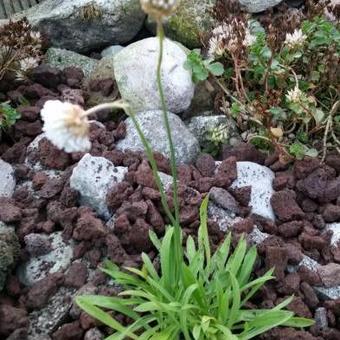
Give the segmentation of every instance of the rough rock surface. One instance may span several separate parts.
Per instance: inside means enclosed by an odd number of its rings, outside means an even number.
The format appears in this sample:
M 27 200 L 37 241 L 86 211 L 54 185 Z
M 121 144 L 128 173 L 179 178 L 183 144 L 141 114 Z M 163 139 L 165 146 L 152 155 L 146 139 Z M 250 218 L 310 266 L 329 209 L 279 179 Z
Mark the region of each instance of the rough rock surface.
M 49 48 L 45 55 L 46 63 L 51 66 L 59 69 L 63 70 L 68 67 L 73 67 L 75 66 L 83 71 L 84 75 L 87 76 L 91 73 L 98 63 L 98 61 L 94 59 L 85 56 L 69 50 L 57 48 Z
M 105 201 L 108 190 L 118 183 L 122 181 L 127 170 L 125 167 L 116 167 L 108 160 L 102 157 L 94 157 L 87 153 L 80 161 L 74 169 L 70 181 L 70 185 L 72 189 L 77 190 L 80 194 L 80 204 L 92 207 L 100 215 L 107 219 L 111 218 Z
M 168 18 L 164 24 L 166 35 L 171 38 L 182 43 L 187 47 L 192 49 L 201 46 L 200 33 L 208 33 L 214 25 L 214 21 L 212 13 L 213 8 L 216 3 L 216 0 L 202 0 L 198 1 L 194 0 L 187 0 L 185 1 L 181 1 L 179 6 L 175 14 Z M 148 26 L 153 31 L 155 30 L 155 26 L 152 20 L 148 19 Z
M 114 0 L 110 1 L 102 0 L 57 0 L 46 0 L 38 5 L 21 13 L 20 16 L 26 16 L 31 23 L 43 33 L 54 47 L 64 48 L 78 52 L 86 52 L 105 45 L 125 43 L 132 39 L 139 31 L 143 23 L 145 16 L 141 8 L 138 0 Z
M 272 208 L 270 202 L 271 197 L 274 191 L 272 186 L 272 182 L 274 178 L 274 173 L 268 168 L 252 162 L 237 162 L 237 178 L 232 185 L 232 188 L 240 188 L 248 186 L 251 186 L 251 198 L 250 205 L 252 208 L 252 213 L 268 218 L 275 221 L 275 216 Z
M 157 86 L 156 73 L 157 61 L 158 63 L 159 42 L 157 38 L 146 38 L 130 45 L 114 56 L 114 70 L 115 76 L 122 98 L 128 102 L 136 112 L 161 109 L 161 102 Z M 168 110 L 174 113 L 179 113 L 186 110 L 189 107 L 194 94 L 194 85 L 191 78 L 191 73 L 183 67 L 186 60 L 186 53 L 183 47 L 167 38 L 164 42 L 164 57 L 162 65 L 162 83 Z
M 177 163 L 189 163 L 196 159 L 199 152 L 199 144 L 197 140 L 190 132 L 178 116 L 170 112 L 168 112 L 169 123 L 171 128 Z M 150 111 L 142 112 L 137 115 L 137 119 L 146 138 L 150 143 L 153 150 L 157 151 L 168 157 L 169 157 L 169 148 L 163 121 L 163 112 L 159 111 Z M 144 149 L 143 145 L 138 135 L 131 118 L 129 118 L 125 121 L 127 129 L 127 134 L 125 138 L 117 143 L 117 148 L 121 150 L 131 150 L 135 151 Z
M 0 291 L 3 289 L 6 278 L 8 272 L 14 265 L 19 255 L 20 247 L 17 237 L 15 233 L 14 228 L 9 227 L 0 222 Z
M 113 45 L 106 48 L 101 52 L 101 56 L 104 57 L 112 57 L 123 49 L 124 47 L 120 45 Z
M 245 6 L 246 10 L 251 13 L 256 13 L 264 11 L 268 9 L 277 5 L 283 1 L 281 0 L 239 0 L 240 4 L 244 6 Z
M 0 159 L 0 197 L 11 197 L 13 194 L 16 183 L 16 181 L 14 175 L 14 170 L 12 166 L 8 163 Z
M 49 239 L 51 243 L 51 251 L 46 254 L 30 258 L 28 262 L 23 263 L 18 269 L 18 276 L 21 282 L 27 286 L 31 286 L 38 281 L 46 277 L 48 274 L 57 272 L 64 269 L 68 268 L 71 263 L 73 256 L 73 245 L 71 241 L 70 244 L 67 244 L 63 241 L 61 232 L 57 232 L 50 235 Z

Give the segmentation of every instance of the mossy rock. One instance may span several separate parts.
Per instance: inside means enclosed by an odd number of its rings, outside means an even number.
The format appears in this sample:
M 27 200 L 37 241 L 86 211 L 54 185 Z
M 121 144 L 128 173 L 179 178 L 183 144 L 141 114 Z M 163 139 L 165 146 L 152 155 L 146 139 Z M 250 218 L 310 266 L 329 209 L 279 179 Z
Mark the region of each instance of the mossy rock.
M 14 228 L 9 227 L 0 222 L 0 292 L 3 289 L 8 271 L 14 266 L 17 259 L 19 255 L 20 249 L 20 245 L 17 236 L 16 236 Z
M 164 24 L 165 31 L 167 36 L 172 39 L 180 42 L 190 49 L 199 47 L 201 46 L 200 37 L 200 33 L 208 33 L 213 28 L 215 21 L 212 15 L 212 10 L 216 3 L 216 0 L 182 0 L 175 14 L 167 19 L 167 20 Z M 149 17 L 148 22 L 148 27 L 155 33 L 155 25 Z

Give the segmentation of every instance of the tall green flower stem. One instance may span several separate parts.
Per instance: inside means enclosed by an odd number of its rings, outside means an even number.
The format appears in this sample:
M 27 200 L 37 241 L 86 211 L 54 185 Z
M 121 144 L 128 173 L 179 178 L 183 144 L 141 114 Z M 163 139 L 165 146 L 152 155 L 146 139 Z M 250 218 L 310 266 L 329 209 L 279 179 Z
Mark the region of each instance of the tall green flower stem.
M 157 36 L 159 40 L 159 53 L 157 69 L 157 83 L 162 107 L 164 124 L 166 131 L 169 145 L 170 155 L 171 172 L 173 177 L 173 203 L 175 212 L 174 235 L 173 241 L 175 250 L 174 257 L 174 264 L 179 268 L 175 268 L 175 272 L 180 276 L 180 270 L 179 266 L 181 265 L 183 258 L 183 254 L 182 245 L 180 224 L 179 209 L 178 190 L 177 175 L 176 160 L 175 151 L 172 138 L 171 128 L 169 122 L 166 103 L 162 83 L 162 74 L 161 70 L 163 58 L 164 46 L 164 41 L 165 37 L 164 30 L 161 18 L 157 19 Z M 178 277 L 174 278 L 178 280 Z

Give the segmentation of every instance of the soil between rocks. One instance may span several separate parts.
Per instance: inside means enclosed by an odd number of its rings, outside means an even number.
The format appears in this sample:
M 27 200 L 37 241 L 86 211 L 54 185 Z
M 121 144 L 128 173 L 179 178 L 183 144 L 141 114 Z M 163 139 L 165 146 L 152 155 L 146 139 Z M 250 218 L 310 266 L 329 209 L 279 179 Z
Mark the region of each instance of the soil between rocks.
M 110 331 L 72 305 L 72 297 L 76 291 L 113 295 L 118 291 L 97 268 L 104 259 L 108 258 L 119 265 L 139 266 L 141 262 L 140 253 L 145 252 L 156 262 L 155 252 L 148 238 L 148 230 L 153 229 L 160 237 L 167 222 L 149 165 L 143 153 L 122 152 L 115 149 L 115 143 L 125 135 L 125 125 L 119 118 L 113 121 L 107 113 L 96 117 L 104 126 L 93 125 L 90 133 L 92 145 L 91 155 L 105 157 L 115 165 L 129 167 L 125 179 L 107 194 L 107 203 L 115 218 L 113 231 L 109 223 L 99 218 L 91 208 L 79 206 L 78 193 L 70 188 L 69 180 L 73 168 L 84 154 L 78 153 L 69 155 L 57 149 L 44 138 L 40 141 L 36 150 L 27 151 L 27 147 L 35 137 L 41 133 L 42 123 L 38 115 L 45 101 L 51 99 L 68 100 L 81 105 L 85 104 L 92 88 L 108 97 L 114 90 L 114 80 L 108 79 L 91 84 L 86 88 L 80 88 L 83 75 L 77 69 L 69 68 L 61 72 L 43 65 L 33 73 L 34 82 L 28 82 L 2 96 L 19 106 L 22 117 L 0 142 L 0 157 L 14 166 L 17 185 L 13 198 L 0 198 L 0 220 L 14 226 L 22 247 L 18 265 L 42 253 L 49 253 L 51 245 L 43 236 L 61 232 L 65 242 L 74 243 L 74 252 L 71 265 L 66 270 L 51 274 L 29 287 L 20 284 L 15 267 L 7 280 L 5 289 L 0 295 L 0 339 L 52 339 L 56 340 L 99 339 Z M 214 187 L 215 195 L 221 188 L 229 205 L 241 219 L 232 229 L 235 244 L 241 233 L 250 233 L 255 225 L 270 236 L 258 246 L 259 256 L 255 276 L 274 266 L 276 279 L 267 284 L 251 303 L 254 308 L 270 308 L 294 293 L 295 298 L 288 308 L 300 316 L 318 319 L 318 324 L 305 331 L 290 329 L 275 329 L 258 338 L 263 339 L 340 339 L 340 299 L 328 300 L 315 293 L 313 285 L 340 286 L 338 267 L 340 263 L 340 245 L 330 246 L 331 232 L 325 230 L 326 223 L 340 222 L 340 156 L 330 153 L 324 165 L 315 159 L 307 159 L 290 164 L 282 164 L 276 155 L 265 156 L 250 145 L 242 144 L 233 148 L 226 146 L 218 159 L 223 161 L 216 172 L 214 159 L 208 154 L 200 155 L 195 164 L 178 166 L 179 179 L 180 217 L 184 234 L 196 236 L 199 220 L 199 207 L 204 195 Z M 275 190 L 271 203 L 277 219 L 276 223 L 251 213 L 249 205 L 251 188 L 231 189 L 230 185 L 237 178 L 236 161 L 250 161 L 270 167 L 276 175 L 273 184 Z M 39 338 L 34 318 L 54 300 L 64 291 L 61 302 L 69 306 L 49 330 L 49 336 Z M 323 266 L 323 273 L 316 272 L 302 265 L 296 273 L 288 268 L 299 263 L 305 254 Z M 211 243 L 216 246 L 222 241 L 225 235 L 214 221 L 208 220 Z M 31 163 L 39 162 L 44 168 L 60 172 L 60 176 L 50 177 L 43 171 L 24 163 L 27 155 Z M 169 160 L 156 153 L 157 164 L 162 172 L 170 174 Z M 172 205 L 171 192 L 168 192 L 168 202 Z M 30 102 L 22 106 L 22 98 Z M 128 321 L 117 315 L 122 322 Z M 22 183 L 31 183 L 31 188 Z

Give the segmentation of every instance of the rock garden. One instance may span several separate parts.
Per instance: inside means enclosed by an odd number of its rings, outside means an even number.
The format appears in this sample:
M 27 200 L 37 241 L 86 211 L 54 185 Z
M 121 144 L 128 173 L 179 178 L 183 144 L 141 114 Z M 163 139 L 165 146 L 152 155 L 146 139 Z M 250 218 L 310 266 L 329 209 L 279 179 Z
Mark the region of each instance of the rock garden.
M 127 339 L 244 340 L 248 339 L 277 340 L 340 340 L 340 135 L 339 60 L 340 42 L 338 1 L 282 0 L 74 0 L 0 1 L 0 339 L 19 340 L 120 340 Z

